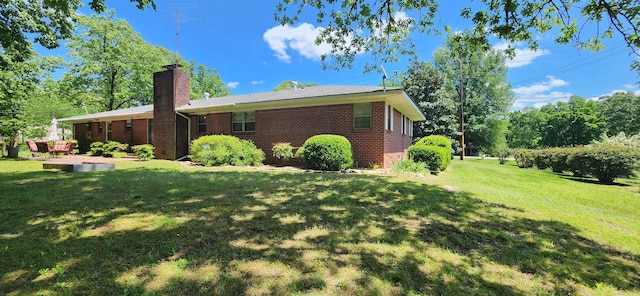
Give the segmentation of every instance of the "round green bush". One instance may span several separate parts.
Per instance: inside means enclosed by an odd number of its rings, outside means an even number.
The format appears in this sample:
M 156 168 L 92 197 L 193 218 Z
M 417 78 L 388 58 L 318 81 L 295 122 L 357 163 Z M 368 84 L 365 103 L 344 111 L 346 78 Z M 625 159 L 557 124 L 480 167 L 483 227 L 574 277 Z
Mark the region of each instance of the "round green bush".
M 336 171 L 350 168 L 353 164 L 353 158 L 351 144 L 345 137 L 337 135 L 324 134 L 314 136 L 307 139 L 302 147 L 302 156 L 305 164 L 308 168 L 312 169 L 332 171 Z
M 447 158 L 437 149 L 444 149 L 443 147 L 433 146 L 417 145 L 413 145 L 408 148 L 409 159 L 417 163 L 423 163 L 429 170 L 433 172 L 438 170 L 438 169 L 442 170 L 441 167 L 443 163 L 443 158 Z
M 534 154 L 532 150 L 526 149 L 519 149 L 514 153 L 514 157 L 518 167 L 523 168 L 530 168 L 533 166 L 534 162 Z
M 193 163 L 206 166 L 223 166 L 227 165 L 236 166 L 243 166 L 247 165 L 254 166 L 261 165 L 265 157 L 263 151 L 257 148 L 253 142 L 247 140 L 243 140 L 233 136 L 223 135 L 211 135 L 200 137 L 192 142 L 190 158 Z
M 143 145 L 138 145 L 131 147 L 135 154 L 139 159 L 143 161 L 147 161 L 153 159 L 154 157 L 154 146 L 150 144 L 141 144 Z
M 451 158 L 452 145 L 450 140 L 445 136 L 437 135 L 430 135 L 420 139 L 420 140 L 415 143 L 415 145 L 433 146 L 437 146 L 442 147 L 447 149 L 448 153 L 448 157 Z

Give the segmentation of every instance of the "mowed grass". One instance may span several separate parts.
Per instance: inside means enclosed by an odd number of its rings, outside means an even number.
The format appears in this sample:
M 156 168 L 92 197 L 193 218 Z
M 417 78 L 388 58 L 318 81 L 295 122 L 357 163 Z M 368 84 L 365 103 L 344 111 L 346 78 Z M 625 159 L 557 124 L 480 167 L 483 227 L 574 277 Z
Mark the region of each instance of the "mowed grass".
M 439 175 L 423 178 L 387 175 L 270 171 L 250 169 L 219 169 L 186 167 L 177 162 L 159 161 L 117 163 L 115 171 L 80 173 L 43 172 L 41 161 L 0 160 L 0 294 L 17 295 L 198 295 L 559 295 L 572 294 L 595 295 L 640 294 L 640 185 L 638 180 L 624 180 L 612 187 L 532 169 L 526 170 L 488 160 L 453 161 L 451 168 Z

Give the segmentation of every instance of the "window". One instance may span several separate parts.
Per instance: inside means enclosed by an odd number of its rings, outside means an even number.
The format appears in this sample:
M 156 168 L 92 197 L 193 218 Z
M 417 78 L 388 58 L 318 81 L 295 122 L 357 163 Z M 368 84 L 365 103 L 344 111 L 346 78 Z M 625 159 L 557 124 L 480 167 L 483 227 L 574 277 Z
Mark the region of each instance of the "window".
M 234 112 L 232 115 L 232 132 L 248 132 L 255 131 L 255 110 L 250 112 Z
M 406 120 L 407 120 L 405 115 L 403 113 L 402 116 L 402 133 L 403 135 L 407 133 L 406 130 Z
M 385 113 L 386 125 L 386 129 L 390 131 L 393 131 L 393 108 L 391 105 L 387 105 L 386 108 Z
M 206 133 L 207 131 L 207 127 L 206 116 L 204 115 L 198 115 L 197 118 L 197 129 L 198 133 Z
M 354 105 L 354 129 L 371 129 L 371 103 L 359 103 Z
M 125 122 L 125 132 L 131 132 L 132 130 L 132 121 L 131 119 L 127 119 Z
M 98 133 L 102 133 L 103 131 L 103 126 L 102 122 L 98 122 Z

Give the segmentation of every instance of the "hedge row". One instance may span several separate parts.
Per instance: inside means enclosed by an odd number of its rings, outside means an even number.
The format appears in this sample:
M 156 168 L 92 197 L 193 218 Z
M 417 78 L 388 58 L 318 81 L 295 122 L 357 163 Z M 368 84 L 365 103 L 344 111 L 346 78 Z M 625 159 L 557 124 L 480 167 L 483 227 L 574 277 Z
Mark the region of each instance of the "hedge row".
M 517 150 L 515 157 L 519 167 L 523 168 L 530 167 L 535 164 L 538 169 L 544 169 L 551 168 L 553 172 L 559 173 L 566 172 L 571 172 L 575 176 L 582 177 L 589 176 L 597 178 L 600 182 L 607 183 L 612 183 L 617 177 L 627 177 L 633 175 L 634 171 L 640 169 L 640 150 L 616 145 L 599 145 L 595 146 L 576 147 L 566 148 L 554 148 L 539 150 Z

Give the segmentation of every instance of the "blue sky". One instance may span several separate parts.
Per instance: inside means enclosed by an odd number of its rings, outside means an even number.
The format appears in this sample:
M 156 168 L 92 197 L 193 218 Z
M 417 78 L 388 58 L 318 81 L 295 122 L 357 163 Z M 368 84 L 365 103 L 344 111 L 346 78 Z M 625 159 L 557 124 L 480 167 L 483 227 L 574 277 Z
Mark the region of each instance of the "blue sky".
M 332 70 L 322 70 L 319 56 L 328 50 L 326 45 L 316 46 L 313 41 L 320 27 L 315 21 L 315 15 L 310 13 L 302 16 L 299 23 L 290 27 L 282 27 L 274 19 L 276 0 L 185 0 L 156 0 L 157 10 L 138 10 L 128 1 L 112 1 L 107 1 L 108 7 L 116 10 L 117 17 L 127 20 L 146 42 L 176 50 L 176 11 L 178 15 L 178 52 L 187 60 L 192 60 L 218 70 L 221 77 L 233 93 L 240 94 L 269 91 L 284 80 L 293 80 L 305 83 L 314 82 L 323 85 L 379 85 L 381 81 L 380 73 L 362 73 L 364 63 L 370 58 L 366 53 L 359 56 L 352 69 Z M 513 108 L 518 109 L 524 106 L 538 106 L 560 100 L 567 100 L 570 95 L 575 94 L 588 98 L 595 98 L 618 91 L 632 91 L 640 94 L 636 82 L 640 80 L 628 67 L 633 59 L 621 38 L 606 40 L 606 50 L 595 53 L 585 50 L 579 50 L 570 45 L 555 45 L 553 33 L 537 36 L 540 44 L 539 51 L 533 52 L 519 44 L 516 59 L 509 61 L 508 76 L 518 99 Z M 445 36 L 414 35 L 420 61 L 430 61 L 433 51 L 442 45 Z M 442 5 L 437 22 L 451 26 L 455 30 L 464 30 L 468 25 L 458 15 L 459 7 L 453 7 L 446 1 L 441 1 Z M 396 64 L 384 65 L 390 75 L 394 70 L 403 71 L 407 70 L 407 60 L 403 60 Z M 55 54 L 64 55 L 64 49 L 58 49 L 45 54 Z M 495 46 L 499 48 L 505 45 L 497 40 Z

